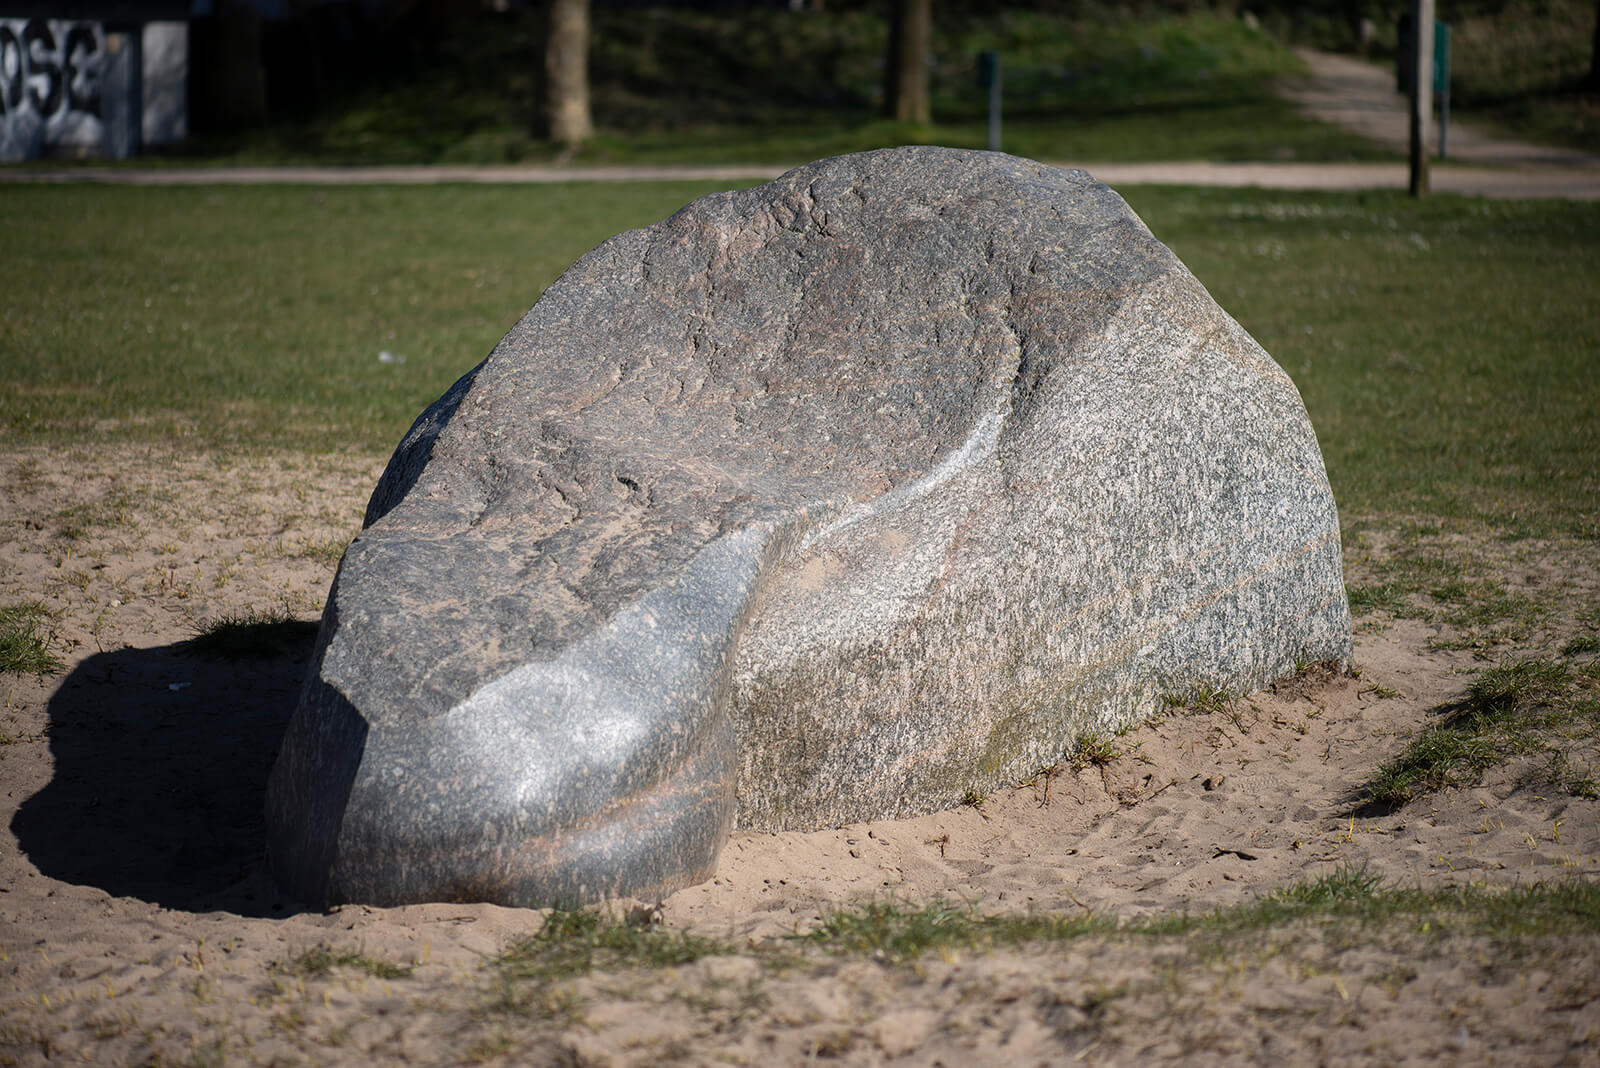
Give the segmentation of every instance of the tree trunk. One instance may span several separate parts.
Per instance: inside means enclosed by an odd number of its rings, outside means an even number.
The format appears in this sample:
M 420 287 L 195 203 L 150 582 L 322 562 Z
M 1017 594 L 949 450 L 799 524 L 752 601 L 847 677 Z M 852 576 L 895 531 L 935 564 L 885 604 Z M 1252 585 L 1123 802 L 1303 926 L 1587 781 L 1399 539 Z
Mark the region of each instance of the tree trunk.
M 894 0 L 890 31 L 886 101 L 889 115 L 900 122 L 930 123 L 928 58 L 931 46 L 931 0 Z
M 546 115 L 550 140 L 563 144 L 576 145 L 593 136 L 587 67 L 590 20 L 588 0 L 551 0 L 549 11 L 549 28 L 545 55 Z
M 1432 104 L 1435 0 L 1412 0 L 1411 7 L 1413 31 L 1411 45 L 1411 79 L 1409 103 L 1410 150 L 1409 171 L 1409 190 L 1412 197 L 1427 197 L 1430 191 L 1428 136 L 1432 118 Z

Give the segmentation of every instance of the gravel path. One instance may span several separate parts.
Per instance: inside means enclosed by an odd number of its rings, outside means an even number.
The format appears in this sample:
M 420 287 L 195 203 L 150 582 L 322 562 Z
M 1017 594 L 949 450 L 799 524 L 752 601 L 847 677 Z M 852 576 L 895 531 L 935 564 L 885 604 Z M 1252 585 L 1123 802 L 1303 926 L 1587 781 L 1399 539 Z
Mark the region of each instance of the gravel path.
M 43 170 L 0 170 L 0 181 L 153 185 L 272 184 L 423 184 L 440 183 L 541 184 L 568 182 L 701 180 L 731 182 L 774 179 L 787 168 L 773 165 L 740 167 L 611 167 L 605 168 L 530 166 L 464 167 L 460 166 L 328 167 L 210 167 L 177 170 L 95 167 Z M 1112 187 L 1143 184 L 1339 190 L 1405 188 L 1409 177 L 1404 163 L 1224 163 L 1197 161 L 1134 163 L 1054 161 L 1062 166 L 1081 167 Z M 1430 180 L 1434 191 L 1499 198 L 1539 198 L 1600 199 L 1600 167 L 1526 165 L 1514 167 L 1433 167 Z

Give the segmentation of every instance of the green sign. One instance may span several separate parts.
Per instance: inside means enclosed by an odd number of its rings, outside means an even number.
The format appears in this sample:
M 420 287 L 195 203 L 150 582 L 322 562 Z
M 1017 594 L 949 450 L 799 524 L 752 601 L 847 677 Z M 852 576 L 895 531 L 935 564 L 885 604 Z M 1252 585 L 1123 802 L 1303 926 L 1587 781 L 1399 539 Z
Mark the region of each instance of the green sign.
M 1438 94 L 1448 94 L 1449 90 L 1450 71 L 1449 54 L 1450 28 L 1446 23 L 1436 21 L 1434 29 L 1433 70 L 1433 93 Z
M 984 51 L 979 54 L 977 72 L 979 88 L 990 89 L 996 84 L 999 68 L 999 60 L 998 53 L 994 51 Z

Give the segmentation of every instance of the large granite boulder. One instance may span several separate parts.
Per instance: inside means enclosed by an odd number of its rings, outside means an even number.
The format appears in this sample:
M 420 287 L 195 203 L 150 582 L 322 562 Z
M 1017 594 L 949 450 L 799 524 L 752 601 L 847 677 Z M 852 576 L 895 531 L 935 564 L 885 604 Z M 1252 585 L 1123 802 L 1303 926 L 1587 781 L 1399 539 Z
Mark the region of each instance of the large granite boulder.
M 1312 428 L 1293 383 L 1113 192 L 1084 175 L 998 154 L 911 147 L 819 161 L 758 188 L 703 197 L 658 225 L 613 237 L 570 268 L 488 356 L 420 417 L 394 455 L 334 581 L 312 672 L 269 786 L 270 856 L 281 883 L 304 898 L 384 904 L 450 898 L 530 905 L 661 894 L 707 877 L 729 828 L 799 829 L 934 810 L 1057 761 L 1084 732 L 1118 730 L 1201 682 L 1248 690 L 1290 672 L 1297 661 L 1348 660 L 1351 642 L 1335 509 Z

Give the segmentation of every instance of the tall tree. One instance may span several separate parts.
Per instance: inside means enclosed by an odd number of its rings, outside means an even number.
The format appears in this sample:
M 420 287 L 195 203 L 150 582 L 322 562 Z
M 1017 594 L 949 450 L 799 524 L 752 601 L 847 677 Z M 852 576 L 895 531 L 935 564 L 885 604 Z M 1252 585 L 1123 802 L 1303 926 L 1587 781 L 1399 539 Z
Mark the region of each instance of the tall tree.
M 887 69 L 886 102 L 889 115 L 899 121 L 925 123 L 931 122 L 928 61 L 931 48 L 931 0 L 893 0 Z
M 551 0 L 545 57 L 546 117 L 551 140 L 570 146 L 582 143 L 593 135 L 587 64 L 590 29 L 590 0 Z

